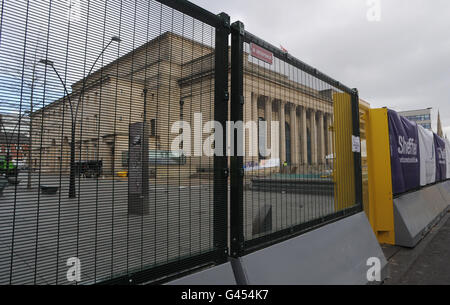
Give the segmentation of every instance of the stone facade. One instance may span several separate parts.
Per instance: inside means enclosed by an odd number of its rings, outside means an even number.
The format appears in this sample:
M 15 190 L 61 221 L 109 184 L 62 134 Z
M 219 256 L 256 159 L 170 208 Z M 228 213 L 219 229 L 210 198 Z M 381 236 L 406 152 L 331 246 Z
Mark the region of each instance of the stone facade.
M 201 113 L 203 123 L 214 120 L 214 55 L 212 47 L 184 38 L 172 33 L 165 33 L 76 83 L 72 87 L 71 99 L 63 98 L 32 114 L 33 129 L 32 166 L 46 172 L 69 172 L 72 117 L 76 114 L 76 161 L 102 160 L 104 175 L 114 175 L 127 169 L 128 133 L 130 124 L 143 121 L 145 117 L 150 129 L 150 151 L 169 154 L 172 150 L 171 144 L 181 134 L 171 128 L 176 121 L 183 121 L 193 126 L 195 122 L 195 113 Z M 273 121 L 280 121 L 280 152 L 278 157 L 283 165 L 286 161 L 291 165 L 317 165 L 325 163 L 326 156 L 333 153 L 333 90 L 315 90 L 286 76 L 250 62 L 245 54 L 245 89 L 244 122 L 265 120 L 269 127 Z M 152 164 L 160 176 L 191 176 L 205 169 L 210 170 L 213 165 L 212 157 L 202 156 L 176 160 L 180 163 Z M 257 145 L 259 137 L 250 137 L 247 129 L 245 140 L 246 152 L 253 145 Z M 193 152 L 196 141 L 205 142 L 212 134 L 204 134 L 199 140 L 191 130 L 191 146 Z M 244 162 L 259 161 L 259 157 L 246 156 Z M 271 140 L 268 134 L 266 143 L 271 147 Z M 181 149 L 186 149 L 188 136 Z

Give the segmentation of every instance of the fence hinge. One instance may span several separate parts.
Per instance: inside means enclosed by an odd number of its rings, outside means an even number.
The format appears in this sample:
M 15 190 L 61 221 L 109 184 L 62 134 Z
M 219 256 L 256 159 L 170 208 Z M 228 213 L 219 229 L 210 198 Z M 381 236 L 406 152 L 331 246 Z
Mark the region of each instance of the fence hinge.
M 223 170 L 224 178 L 228 178 L 229 176 L 229 172 L 230 172 L 229 168 L 226 168 Z

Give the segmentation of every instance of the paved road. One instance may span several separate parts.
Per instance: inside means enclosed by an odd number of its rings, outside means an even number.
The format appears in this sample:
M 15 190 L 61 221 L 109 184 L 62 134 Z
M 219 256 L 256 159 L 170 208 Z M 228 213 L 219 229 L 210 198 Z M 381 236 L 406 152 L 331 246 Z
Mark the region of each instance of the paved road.
M 450 285 L 450 212 L 440 223 L 436 225 L 424 239 L 413 249 L 391 246 L 383 246 L 384 253 L 389 262 L 389 271 L 390 275 L 385 282 L 386 285 Z
M 438 232 L 427 246 L 422 254 L 417 259 L 406 273 L 402 277 L 399 282 L 399 284 L 408 285 L 450 285 L 450 219 L 448 219 L 445 224 L 441 227 Z
M 128 216 L 128 180 L 106 180 L 82 179 L 76 184 L 81 196 L 76 199 L 67 199 L 67 179 L 63 179 L 61 196 L 47 196 L 39 194 L 37 177 L 33 177 L 33 190 L 27 190 L 24 182 L 16 191 L 14 187 L 8 187 L 0 199 L 0 284 L 67 284 L 66 275 L 68 268 L 66 264 L 68 258 L 77 257 L 81 260 L 82 283 L 87 284 L 174 261 L 182 257 L 189 257 L 213 249 L 213 189 L 211 180 L 198 180 L 196 185 L 184 186 L 177 185 L 177 181 L 156 185 L 150 183 L 150 213 L 146 216 Z M 254 237 L 252 228 L 253 222 L 260 212 L 260 208 L 266 205 L 272 207 L 272 231 L 283 229 L 307 221 L 330 214 L 334 211 L 333 197 L 327 196 L 245 191 L 245 235 L 248 240 Z M 41 184 L 59 184 L 59 177 L 42 177 Z
M 113 183 L 109 180 L 102 180 L 97 184 L 95 180 L 83 180 L 78 187 L 81 195 L 76 199 L 67 199 L 67 186 L 63 186 L 62 195 L 50 196 L 40 195 L 36 189 L 30 190 L 19 188 L 16 193 L 14 187 L 8 187 L 1 199 L 0 210 L 0 283 L 25 284 L 66 284 L 67 259 L 71 257 L 79 257 L 82 265 L 82 283 L 91 283 L 99 279 L 106 279 L 172 261 L 182 257 L 190 256 L 213 249 L 212 229 L 213 223 L 212 189 L 207 185 L 199 185 L 190 187 L 152 186 L 150 192 L 150 214 L 144 217 L 128 215 L 128 183 L 124 181 Z

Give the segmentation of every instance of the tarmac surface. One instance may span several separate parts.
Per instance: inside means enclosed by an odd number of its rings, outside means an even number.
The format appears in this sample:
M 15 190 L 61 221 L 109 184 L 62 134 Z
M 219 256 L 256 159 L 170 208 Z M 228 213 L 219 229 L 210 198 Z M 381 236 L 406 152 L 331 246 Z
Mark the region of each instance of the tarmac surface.
M 191 185 L 162 184 L 150 186 L 150 214 L 144 217 L 128 215 L 127 207 L 128 184 L 126 180 L 107 180 L 84 179 L 76 183 L 81 195 L 75 199 L 67 199 L 67 184 L 63 180 L 61 196 L 41 196 L 37 190 L 37 181 L 33 179 L 33 190 L 27 190 L 25 182 L 16 189 L 10 185 L 0 199 L 0 284 L 67 284 L 67 258 L 80 257 L 83 275 L 81 284 L 89 284 L 125 274 L 209 251 L 213 249 L 213 194 L 211 181 L 191 181 Z M 389 265 L 389 275 L 383 284 L 388 285 L 450 285 L 450 214 L 447 214 L 414 249 L 391 246 L 382 246 Z M 244 195 L 244 233 L 247 240 L 255 238 L 253 227 L 256 221 L 263 221 L 269 207 L 271 211 L 271 230 L 276 231 L 334 213 L 333 197 L 315 194 L 304 195 L 281 192 L 265 192 L 245 190 Z M 54 184 L 57 178 L 44 177 L 42 184 Z
M 81 284 L 90 284 L 158 266 L 213 250 L 214 196 L 212 181 L 207 179 L 186 181 L 181 185 L 177 179 L 167 179 L 167 183 L 149 181 L 149 212 L 147 216 L 128 215 L 128 183 L 126 179 L 113 180 L 109 179 L 77 179 L 77 199 L 68 199 L 68 179 L 48 176 L 39 177 L 33 176 L 32 190 L 27 189 L 25 176 L 17 188 L 9 185 L 0 199 L 0 284 L 67 284 L 68 258 L 80 258 L 82 275 Z M 334 212 L 334 196 L 314 194 L 303 195 L 280 192 L 262 192 L 245 190 L 244 195 L 245 200 L 244 219 L 244 235 L 247 240 L 325 216 Z M 255 235 L 253 223 L 264 222 L 267 208 L 272 211 L 269 231 Z M 61 194 L 43 196 L 39 191 L 39 185 L 58 185 L 61 181 Z
M 389 278 L 383 283 L 386 285 L 450 285 L 450 213 L 440 221 L 431 231 L 414 249 L 410 249 L 392 246 L 383 246 L 383 250 L 389 263 Z

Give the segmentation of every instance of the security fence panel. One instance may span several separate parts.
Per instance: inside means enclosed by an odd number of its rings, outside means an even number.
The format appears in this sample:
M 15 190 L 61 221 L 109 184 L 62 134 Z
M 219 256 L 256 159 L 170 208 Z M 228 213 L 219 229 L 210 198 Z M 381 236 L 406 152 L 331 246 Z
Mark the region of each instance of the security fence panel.
M 114 0 L 92 1 L 73 0 L 61 1 L 5 0 L 1 2 L 0 47 L 0 284 L 58 284 L 141 283 L 158 280 L 192 269 L 223 262 L 227 254 L 227 161 L 224 155 L 224 138 L 214 133 L 215 125 L 205 123 L 216 121 L 223 123 L 227 120 L 228 52 L 229 18 L 224 14 L 214 15 L 186 1 L 176 0 Z
M 293 57 L 285 50 L 280 49 L 245 31 L 243 24 L 239 22 L 232 24 L 232 83 L 231 122 L 242 122 L 241 128 L 232 129 L 231 186 L 231 255 L 236 256 L 258 249 L 276 241 L 290 237 L 362 210 L 361 175 L 361 153 L 359 127 L 359 103 L 358 92 L 343 85 Z

